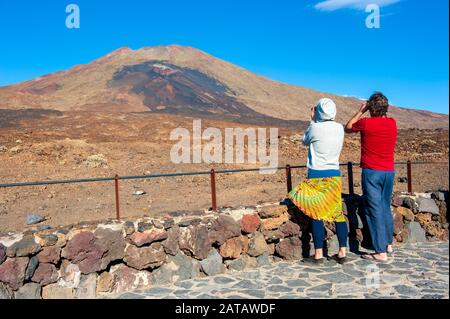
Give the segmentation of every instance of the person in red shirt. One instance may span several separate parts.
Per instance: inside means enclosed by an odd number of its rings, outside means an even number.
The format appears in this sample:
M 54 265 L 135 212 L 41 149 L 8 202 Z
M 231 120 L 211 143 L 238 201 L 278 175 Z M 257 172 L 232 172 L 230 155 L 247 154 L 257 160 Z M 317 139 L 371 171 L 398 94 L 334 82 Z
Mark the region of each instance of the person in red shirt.
M 373 248 L 376 252 L 372 254 L 363 255 L 363 258 L 379 261 L 386 261 L 388 257 L 386 254 L 392 252 L 392 247 L 394 227 L 393 218 L 391 211 L 390 206 L 395 174 L 394 165 L 394 154 L 397 137 L 397 127 L 395 119 L 387 116 L 387 112 L 389 107 L 388 99 L 380 92 L 376 92 L 370 97 L 368 101 L 361 106 L 357 114 L 353 116 L 347 124 L 345 130 L 348 133 L 355 133 L 360 132 L 361 136 L 361 159 L 364 212 L 372 239 Z M 361 118 L 368 110 L 370 114 L 370 117 Z

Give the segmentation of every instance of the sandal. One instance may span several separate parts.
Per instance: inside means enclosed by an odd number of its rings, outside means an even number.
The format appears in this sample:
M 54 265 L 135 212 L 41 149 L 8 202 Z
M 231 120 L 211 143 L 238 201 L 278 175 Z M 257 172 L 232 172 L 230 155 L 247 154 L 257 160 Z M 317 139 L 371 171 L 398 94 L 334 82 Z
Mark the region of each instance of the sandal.
M 341 257 L 340 258 L 338 254 L 336 254 L 332 256 L 331 255 L 330 259 L 335 261 L 340 264 L 344 264 L 347 260 L 347 256 Z
M 324 258 L 321 258 L 317 259 L 313 257 L 308 257 L 310 258 L 305 258 L 304 257 L 303 262 L 308 263 L 317 264 L 315 265 L 320 265 L 324 264 Z
M 376 254 L 364 254 L 366 255 L 361 255 L 361 258 L 368 260 L 371 260 L 377 262 L 386 262 L 389 260 L 387 259 L 385 260 L 377 258 L 374 255 Z

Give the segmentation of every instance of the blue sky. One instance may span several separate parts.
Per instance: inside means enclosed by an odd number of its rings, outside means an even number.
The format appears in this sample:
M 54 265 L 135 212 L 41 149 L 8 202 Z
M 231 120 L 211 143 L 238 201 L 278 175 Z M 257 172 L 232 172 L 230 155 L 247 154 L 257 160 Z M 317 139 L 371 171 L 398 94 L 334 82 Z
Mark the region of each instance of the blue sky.
M 435 111 L 448 114 L 449 96 L 448 89 L 449 67 L 448 0 L 337 0 L 319 1 L 281 0 L 237 1 L 185 0 L 159 1 L 129 0 L 125 1 L 87 0 L 0 1 L 0 85 L 7 85 L 68 68 L 76 64 L 89 62 L 119 47 L 126 46 L 136 49 L 145 46 L 176 44 L 192 46 L 260 74 L 283 82 L 300 85 L 336 94 L 366 97 L 376 90 L 384 91 L 394 105 Z M 381 7 L 381 28 L 367 29 L 364 22 L 368 14 L 364 10 L 366 3 L 379 3 Z M 65 28 L 66 6 L 71 3 L 77 4 L 81 12 L 81 29 L 69 29 Z

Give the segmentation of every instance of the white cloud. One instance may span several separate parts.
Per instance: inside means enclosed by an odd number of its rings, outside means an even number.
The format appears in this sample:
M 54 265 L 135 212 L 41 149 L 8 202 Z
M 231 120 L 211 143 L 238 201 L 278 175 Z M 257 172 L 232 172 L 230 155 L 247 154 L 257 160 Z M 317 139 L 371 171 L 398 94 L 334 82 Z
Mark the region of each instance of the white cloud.
M 365 10 L 366 6 L 370 4 L 376 4 L 381 7 L 390 5 L 402 1 L 400 0 L 325 0 L 327 1 L 322 1 L 318 3 L 314 6 L 317 10 L 326 11 L 334 11 L 340 9 L 347 8 L 359 10 Z

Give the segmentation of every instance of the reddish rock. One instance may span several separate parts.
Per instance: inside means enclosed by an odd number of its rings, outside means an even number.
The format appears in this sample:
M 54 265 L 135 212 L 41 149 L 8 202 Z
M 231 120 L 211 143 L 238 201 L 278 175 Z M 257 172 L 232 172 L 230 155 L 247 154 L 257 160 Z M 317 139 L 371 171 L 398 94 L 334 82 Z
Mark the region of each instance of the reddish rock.
M 263 254 L 264 252 L 268 252 L 268 247 L 264 237 L 263 234 L 258 232 L 259 233 L 255 233 L 253 237 L 249 239 L 249 248 L 247 254 L 253 257 L 256 257 Z
M 280 226 L 279 230 L 283 233 L 285 237 L 298 236 L 300 233 L 300 226 L 295 223 L 291 221 L 287 221 L 282 225 Z
M 166 259 L 166 255 L 161 244 L 155 243 L 148 247 L 137 248 L 137 247 L 133 245 L 129 245 L 126 250 L 124 260 L 127 265 L 138 270 L 148 269 L 149 268 L 153 269 L 158 267 L 162 265 Z
M 413 221 L 414 219 L 414 213 L 409 209 L 405 207 L 396 207 L 393 211 L 403 216 L 405 220 L 409 221 Z
M 432 221 L 432 214 L 430 213 L 419 213 L 415 215 L 415 220 L 420 223 L 420 225 L 424 227 Z
M 23 283 L 25 275 L 25 271 L 27 267 L 29 259 L 26 257 L 19 257 L 15 258 L 9 258 L 0 265 L 0 282 L 3 282 L 9 285 L 13 290 L 17 290 Z
M 259 227 L 261 223 L 260 219 L 258 214 L 247 214 L 242 217 L 241 222 L 241 229 L 243 233 L 252 233 L 256 231 Z
M 56 264 L 59 262 L 61 253 L 61 248 L 57 246 L 51 246 L 47 247 L 44 247 L 42 251 L 37 255 L 38 261 L 41 263 L 49 263 Z
M 2 244 L 0 242 L 0 264 L 2 264 L 6 259 L 6 247 Z
M 243 243 L 240 237 L 236 237 L 228 240 L 221 246 L 220 247 L 219 251 L 220 255 L 224 258 L 228 258 L 235 259 L 239 257 L 242 253 L 243 249 Z
M 391 203 L 392 206 L 397 207 L 402 206 L 403 204 L 403 199 L 404 201 L 403 197 L 395 196 L 393 196 Z
M 40 263 L 35 271 L 33 277 L 30 279 L 34 282 L 38 283 L 42 285 L 47 285 L 53 283 L 55 283 L 58 279 L 58 273 L 55 266 L 53 264 L 47 263 Z
M 442 229 L 440 224 L 438 223 L 440 222 L 434 222 L 434 221 L 425 225 L 424 228 L 426 232 L 426 234 L 437 239 L 441 238 L 444 234 L 444 229 Z
M 101 251 L 103 251 L 100 268 L 105 270 L 112 261 L 124 259 L 126 243 L 121 231 L 114 231 L 110 229 L 100 228 L 95 231 L 94 235 L 96 237 L 95 241 L 95 245 L 101 248 Z
M 396 235 L 400 234 L 404 227 L 403 217 L 401 214 L 397 213 L 395 213 L 394 216 L 394 234 Z
M 35 241 L 34 236 L 30 235 L 24 237 L 19 241 L 8 247 L 6 252 L 8 257 L 26 257 L 30 255 L 32 255 L 38 252 L 41 248 L 41 246 Z
M 286 238 L 282 240 L 276 245 L 275 249 L 277 254 L 281 257 L 287 260 L 297 260 L 301 258 L 302 249 L 301 248 L 301 242 L 299 238 L 295 237 L 289 237 L 291 238 Z
M 89 232 L 82 232 L 75 235 L 72 239 L 68 241 L 66 246 L 62 252 L 62 257 L 67 259 L 78 265 L 80 270 L 83 274 L 87 274 L 98 271 L 102 270 L 102 258 L 104 253 L 106 252 L 104 248 L 101 247 L 95 243 L 95 237 L 93 233 Z
M 182 228 L 179 240 L 179 248 L 187 255 L 195 258 L 201 260 L 207 257 L 212 245 L 207 227 L 204 225 L 198 225 L 194 226 L 192 225 L 185 228 Z
M 235 221 L 231 216 L 224 215 L 220 215 L 217 219 L 213 221 L 209 235 L 211 242 L 216 244 L 221 245 L 227 240 L 234 237 L 241 235 L 241 228 L 240 224 Z
M 289 221 L 289 214 L 286 212 L 285 212 L 278 217 L 263 219 L 262 222 L 262 226 L 264 230 L 272 230 L 277 229 L 283 224 L 288 221 Z
M 174 256 L 179 252 L 179 247 L 178 243 L 180 236 L 180 230 L 178 226 L 174 226 L 167 231 L 167 239 L 162 242 L 163 248 L 164 246 L 164 251 L 168 254 Z
M 258 212 L 258 214 L 261 218 L 265 219 L 266 218 L 275 218 L 279 217 L 283 215 L 287 212 L 287 210 L 286 206 L 282 205 L 271 205 L 273 206 L 268 206 L 260 208 Z
M 146 232 L 136 232 L 132 234 L 129 238 L 132 244 L 138 246 L 136 247 L 141 247 L 145 245 L 147 245 L 151 243 L 164 240 L 168 238 L 168 236 L 167 231 L 163 229 L 153 228 L 153 229 L 145 231 Z

